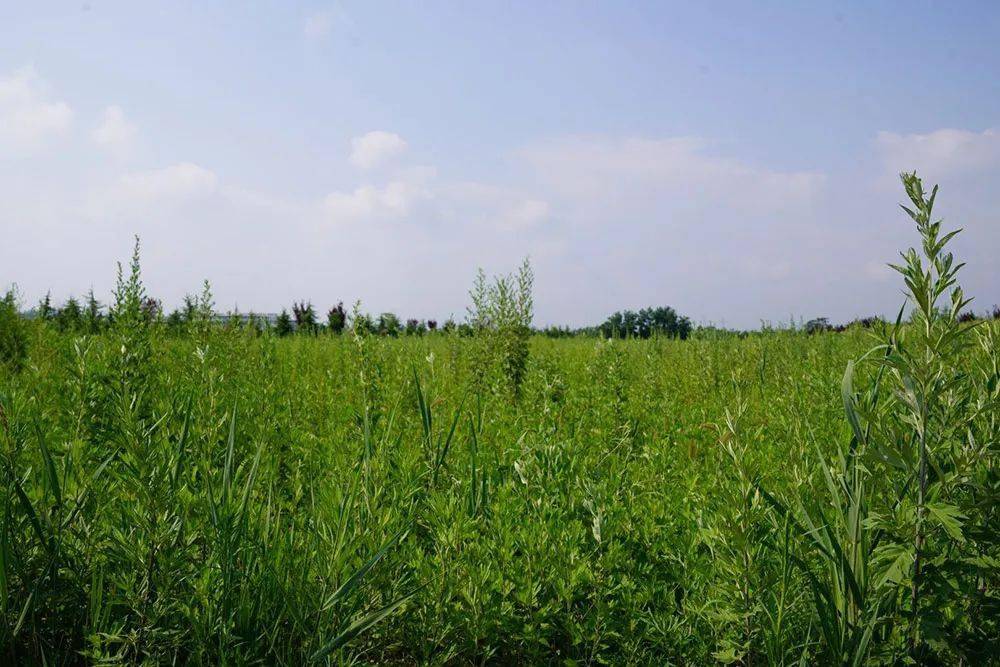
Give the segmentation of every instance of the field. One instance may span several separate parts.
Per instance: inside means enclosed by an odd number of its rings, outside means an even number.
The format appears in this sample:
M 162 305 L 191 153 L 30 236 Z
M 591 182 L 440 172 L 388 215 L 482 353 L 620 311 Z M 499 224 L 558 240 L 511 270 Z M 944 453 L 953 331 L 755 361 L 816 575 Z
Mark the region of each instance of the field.
M 138 265 L 121 282 L 114 324 L 97 334 L 69 335 L 42 321 L 19 322 L 27 349 L 19 368 L 0 369 L 0 472 L 3 488 L 0 539 L 0 644 L 7 664 L 100 662 L 298 665 L 305 662 L 419 664 L 829 664 L 904 661 L 979 664 L 997 660 L 998 616 L 997 466 L 1000 322 L 960 323 L 955 310 L 916 307 L 904 320 L 834 332 L 768 331 L 743 336 L 695 331 L 689 339 L 612 340 L 450 332 L 394 338 L 360 333 L 278 336 L 202 318 L 178 336 L 142 316 Z M 948 276 L 952 268 L 934 248 L 936 231 L 923 226 L 931 277 Z M 908 276 L 916 296 L 937 290 L 914 273 Z

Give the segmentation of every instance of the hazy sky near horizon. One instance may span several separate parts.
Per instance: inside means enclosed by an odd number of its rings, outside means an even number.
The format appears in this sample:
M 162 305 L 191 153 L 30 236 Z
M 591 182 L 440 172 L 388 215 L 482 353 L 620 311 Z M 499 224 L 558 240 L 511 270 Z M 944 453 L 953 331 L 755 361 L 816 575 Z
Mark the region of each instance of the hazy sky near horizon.
M 536 324 L 590 324 L 619 309 L 669 304 L 698 321 L 742 327 L 823 315 L 837 321 L 899 309 L 901 281 L 884 265 L 917 240 L 915 231 L 896 205 L 903 198 L 897 172 L 914 169 L 942 188 L 937 207 L 947 224 L 966 228 L 953 245 L 963 261 L 962 283 L 980 311 L 1000 301 L 1000 4 L 992 3 L 340 2 L 88 2 L 0 2 L 0 286 L 16 282 L 27 306 L 50 289 L 57 302 L 92 287 L 105 301 L 111 294 L 117 261 L 127 261 L 135 233 L 142 237 L 144 282 L 170 309 L 209 278 L 220 310 L 273 312 L 305 298 L 322 308 L 361 299 L 365 310 L 425 318 L 463 317 L 475 271 L 510 272 L 528 254 L 536 271 Z

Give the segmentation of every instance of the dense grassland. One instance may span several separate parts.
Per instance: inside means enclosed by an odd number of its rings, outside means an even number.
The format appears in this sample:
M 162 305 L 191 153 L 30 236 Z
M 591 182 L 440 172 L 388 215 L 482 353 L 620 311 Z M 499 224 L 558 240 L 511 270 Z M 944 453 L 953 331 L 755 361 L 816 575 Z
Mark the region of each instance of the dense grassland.
M 43 322 L 21 322 L 28 355 L 18 367 L 0 367 L 0 643 L 6 664 L 100 662 L 301 664 L 306 661 L 455 664 L 827 664 L 907 661 L 972 665 L 994 661 L 998 636 L 997 457 L 1000 329 L 997 322 L 957 323 L 957 311 L 915 309 L 905 322 L 812 335 L 787 330 L 751 335 L 638 340 L 529 338 L 520 370 L 509 368 L 511 340 L 489 334 L 383 338 L 367 335 L 277 337 L 202 319 L 179 337 L 142 317 L 137 272 L 120 287 L 115 325 L 99 335 L 65 335 Z

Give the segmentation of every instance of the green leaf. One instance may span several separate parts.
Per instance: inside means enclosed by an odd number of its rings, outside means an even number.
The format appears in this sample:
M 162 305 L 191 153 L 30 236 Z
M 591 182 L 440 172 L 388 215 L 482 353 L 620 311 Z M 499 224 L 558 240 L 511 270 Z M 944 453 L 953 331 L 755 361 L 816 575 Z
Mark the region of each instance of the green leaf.
M 414 590 L 382 608 L 374 612 L 358 617 L 346 628 L 311 656 L 310 660 L 317 661 L 327 656 L 390 615 L 416 594 Z
M 944 503 L 929 503 L 925 506 L 933 519 L 943 527 L 950 537 L 959 542 L 965 542 L 965 538 L 962 532 L 962 522 L 966 517 L 962 515 L 956 506 Z

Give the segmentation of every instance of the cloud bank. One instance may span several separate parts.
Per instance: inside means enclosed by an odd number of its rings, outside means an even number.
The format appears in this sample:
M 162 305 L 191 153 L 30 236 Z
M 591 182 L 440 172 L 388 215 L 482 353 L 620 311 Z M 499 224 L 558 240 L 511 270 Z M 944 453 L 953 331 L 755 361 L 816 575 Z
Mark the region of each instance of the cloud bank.
M 529 254 L 537 272 L 537 323 L 592 324 L 617 309 L 667 303 L 700 321 L 744 327 L 796 317 L 828 316 L 837 320 L 897 309 L 900 295 L 884 265 L 916 237 L 894 209 L 902 190 L 884 187 L 885 175 L 912 167 L 954 182 L 938 201 L 944 216 L 967 229 L 958 246 L 971 262 L 963 281 L 987 305 L 998 298 L 994 260 L 1000 249 L 1000 229 L 991 213 L 1000 206 L 996 189 L 967 185 L 995 177 L 1000 169 L 1000 140 L 995 130 L 940 129 L 921 134 L 879 132 L 851 174 L 831 172 L 816 164 L 785 170 L 740 158 L 732 148 L 703 137 L 586 135 L 546 137 L 516 146 L 496 159 L 507 166 L 500 174 L 457 174 L 441 165 L 427 164 L 406 138 L 390 130 L 369 131 L 331 150 L 331 163 L 343 167 L 315 188 L 287 191 L 241 181 L 238 173 L 204 157 L 163 150 L 139 157 L 134 149 L 139 136 L 156 136 L 155 128 L 139 128 L 118 105 L 109 104 L 80 124 L 91 129 L 77 137 L 74 110 L 30 68 L 0 76 L 0 140 L 26 154 L 59 140 L 61 153 L 0 160 L 0 223 L 6 242 L 0 246 L 0 283 L 18 282 L 30 301 L 51 288 L 57 300 L 90 287 L 110 293 L 114 261 L 127 257 L 133 233 L 142 235 L 149 288 L 171 306 L 206 277 L 212 280 L 221 306 L 274 312 L 294 299 L 312 298 L 318 305 L 360 299 L 372 310 L 439 319 L 464 313 L 468 286 L 479 265 L 492 272 L 508 271 Z M 108 153 L 129 161 L 100 159 Z

